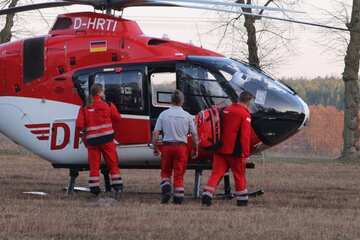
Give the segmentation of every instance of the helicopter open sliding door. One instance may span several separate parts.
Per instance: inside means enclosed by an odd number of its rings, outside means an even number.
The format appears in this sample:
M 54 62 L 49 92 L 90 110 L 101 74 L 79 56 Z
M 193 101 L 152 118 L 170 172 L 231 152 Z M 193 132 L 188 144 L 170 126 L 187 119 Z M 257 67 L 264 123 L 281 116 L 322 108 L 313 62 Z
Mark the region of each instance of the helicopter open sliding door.
M 210 106 L 215 105 L 222 107 L 228 105 L 230 102 L 229 95 L 226 91 L 226 80 L 221 73 L 206 68 L 196 64 L 188 62 L 174 62 L 172 63 L 160 63 L 149 66 L 149 79 L 151 91 L 151 109 L 150 114 L 153 128 L 158 116 L 163 110 L 171 106 L 171 96 L 175 89 L 179 89 L 184 93 L 185 97 L 184 109 L 194 115 L 206 108 Z
M 105 90 L 105 95 L 106 101 L 114 104 L 121 114 L 122 118 L 120 123 L 118 126 L 114 126 L 116 134 L 115 139 L 123 145 L 138 144 L 147 144 L 151 142 L 151 134 L 149 113 L 147 95 L 146 72 L 146 67 L 141 65 L 137 66 L 122 66 L 120 67 L 99 69 L 83 76 L 78 76 L 76 82 L 77 80 L 78 89 L 82 90 L 82 98 L 86 99 L 93 84 L 96 83 L 103 85 Z
M 167 62 L 165 63 L 157 63 L 149 65 L 148 72 L 150 87 L 151 94 L 150 109 L 150 116 L 152 128 L 154 128 L 157 119 L 160 113 L 171 106 L 171 96 L 173 92 L 177 89 L 176 68 L 176 64 L 171 62 Z

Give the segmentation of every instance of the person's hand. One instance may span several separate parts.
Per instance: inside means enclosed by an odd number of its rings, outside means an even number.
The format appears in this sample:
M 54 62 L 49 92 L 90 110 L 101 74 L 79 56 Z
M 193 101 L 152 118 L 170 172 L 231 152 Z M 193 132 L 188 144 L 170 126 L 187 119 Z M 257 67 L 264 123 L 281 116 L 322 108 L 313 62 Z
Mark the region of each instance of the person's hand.
M 192 149 L 191 155 L 192 159 L 194 159 L 198 158 L 198 147 L 196 147 Z
M 160 156 L 160 151 L 156 148 L 154 148 L 153 152 L 154 156 Z

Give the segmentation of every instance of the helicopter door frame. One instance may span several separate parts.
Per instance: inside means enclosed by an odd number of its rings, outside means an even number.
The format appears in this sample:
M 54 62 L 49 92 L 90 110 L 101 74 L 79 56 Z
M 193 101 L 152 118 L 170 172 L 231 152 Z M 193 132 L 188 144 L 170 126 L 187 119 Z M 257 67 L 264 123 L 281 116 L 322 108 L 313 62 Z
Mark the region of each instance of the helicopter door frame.
M 149 111 L 148 100 L 147 71 L 147 67 L 141 63 L 137 65 L 121 65 L 91 69 L 79 72 L 74 75 L 75 86 L 79 89 L 83 89 L 79 92 L 84 102 L 93 83 L 99 83 L 104 86 L 106 99 L 109 102 L 113 103 L 117 108 L 121 115 L 121 121 L 119 126 L 114 126 L 116 134 L 115 138 L 119 143 L 124 145 L 143 144 L 149 144 L 151 141 L 151 131 Z M 80 81 L 80 77 L 85 75 L 85 78 Z M 85 87 L 80 87 L 82 83 Z

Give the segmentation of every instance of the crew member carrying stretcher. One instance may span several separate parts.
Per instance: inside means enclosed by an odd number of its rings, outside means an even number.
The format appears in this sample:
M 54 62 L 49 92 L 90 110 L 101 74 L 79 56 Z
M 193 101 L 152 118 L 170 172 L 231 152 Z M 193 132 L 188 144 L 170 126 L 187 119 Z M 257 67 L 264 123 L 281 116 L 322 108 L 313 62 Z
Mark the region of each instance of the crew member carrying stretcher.
M 251 126 L 251 116 L 248 107 L 250 102 L 253 97 L 251 93 L 245 91 L 240 94 L 238 102 L 232 103 L 223 110 L 221 122 L 221 139 L 222 145 L 218 148 L 214 154 L 212 166 L 212 172 L 206 187 L 204 189 L 202 196 L 202 204 L 204 205 L 211 206 L 213 195 L 219 182 L 226 172 L 231 168 L 234 177 L 237 200 L 237 206 L 246 206 L 248 202 L 248 198 L 246 186 L 246 178 L 245 174 L 246 166 L 246 162 L 250 152 Z
M 155 149 L 154 150 L 155 155 L 159 155 L 158 140 L 161 131 L 163 134 L 163 144 L 161 148 L 161 181 L 160 185 L 162 194 L 161 201 L 163 203 L 168 203 L 171 197 L 172 188 L 171 187 L 171 182 L 172 172 L 174 172 L 174 178 L 173 185 L 174 189 L 173 200 L 173 204 L 182 204 L 184 197 L 184 176 L 187 166 L 187 162 L 189 157 L 188 146 L 187 147 L 188 134 L 191 133 L 193 142 L 193 157 L 196 157 L 198 149 L 198 137 L 197 132 L 193 118 L 189 113 L 183 110 L 182 106 L 184 102 L 184 94 L 178 90 L 173 93 L 171 101 L 173 105 L 170 109 L 163 111 L 159 116 L 154 131 L 153 136 Z
M 121 118 L 119 113 L 114 105 L 106 102 L 101 99 L 104 97 L 104 90 L 102 84 L 95 84 L 91 87 L 91 91 L 88 102 L 85 107 L 82 107 L 79 111 L 76 123 L 76 128 L 86 135 L 84 141 L 88 151 L 89 175 L 89 185 L 91 193 L 98 195 L 100 192 L 100 176 L 99 172 L 101 161 L 101 154 L 103 155 L 110 174 L 111 185 L 115 192 L 117 194 L 121 192 L 123 187 L 122 179 L 120 175 L 120 171 L 118 165 L 118 159 L 116 150 L 116 146 L 113 140 L 114 136 L 113 123 L 118 124 Z

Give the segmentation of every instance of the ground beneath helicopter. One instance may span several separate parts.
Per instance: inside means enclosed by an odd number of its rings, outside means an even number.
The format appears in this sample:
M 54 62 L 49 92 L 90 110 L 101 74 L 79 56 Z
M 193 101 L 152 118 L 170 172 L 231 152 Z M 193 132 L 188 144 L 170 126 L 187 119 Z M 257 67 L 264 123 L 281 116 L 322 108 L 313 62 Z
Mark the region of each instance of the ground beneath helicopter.
M 104 200 L 93 199 L 86 193 L 77 193 L 70 197 L 66 196 L 62 190 L 68 179 L 68 171 L 54 169 L 46 162 L 32 155 L 19 151 L 0 150 L 0 239 L 278 239 L 360 239 L 360 190 L 360 163 L 343 164 L 330 160 L 273 160 L 257 161 L 257 168 L 249 173 L 249 184 L 251 189 L 261 186 L 265 191 L 265 195 L 251 200 L 249 208 L 236 208 L 234 200 L 217 200 L 211 208 L 201 207 L 198 201 L 189 196 L 183 206 L 159 205 L 159 195 L 155 194 L 158 190 L 158 170 L 123 170 L 126 188 L 120 203 L 105 199 L 109 196 L 103 195 Z M 187 190 L 191 192 L 193 181 L 193 171 L 187 173 Z M 26 195 L 25 191 L 33 191 L 49 193 L 45 196 Z M 82 173 L 78 182 L 79 185 L 86 185 L 86 173 Z M 203 182 L 208 177 L 206 172 Z

